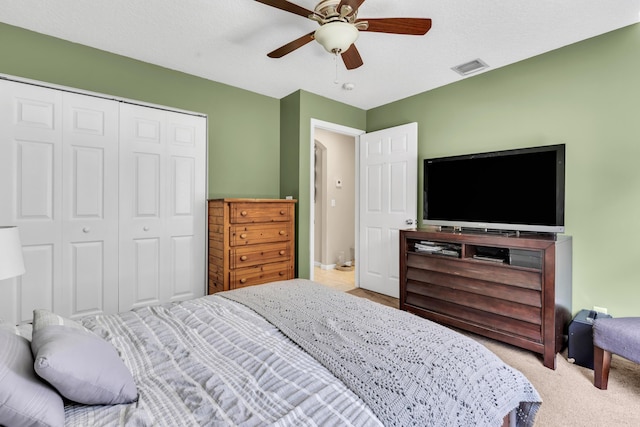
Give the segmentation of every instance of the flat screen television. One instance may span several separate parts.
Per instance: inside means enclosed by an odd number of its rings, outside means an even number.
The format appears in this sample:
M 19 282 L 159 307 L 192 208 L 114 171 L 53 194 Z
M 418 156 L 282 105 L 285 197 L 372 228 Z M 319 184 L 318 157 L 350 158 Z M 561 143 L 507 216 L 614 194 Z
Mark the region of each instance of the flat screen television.
M 565 168 L 565 144 L 428 159 L 424 160 L 424 206 L 423 224 L 477 230 L 502 230 L 547 233 L 564 233 Z

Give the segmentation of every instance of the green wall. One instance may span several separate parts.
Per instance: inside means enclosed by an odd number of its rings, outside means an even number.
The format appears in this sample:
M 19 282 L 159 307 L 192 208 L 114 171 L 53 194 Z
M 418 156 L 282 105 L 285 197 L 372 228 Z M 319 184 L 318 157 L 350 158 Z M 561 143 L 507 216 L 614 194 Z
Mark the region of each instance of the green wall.
M 421 177 L 423 158 L 560 143 L 566 144 L 566 234 L 573 236 L 573 312 L 596 305 L 607 308 L 614 317 L 640 315 L 640 246 L 636 241 L 640 235 L 640 26 L 634 25 L 499 69 L 484 73 L 459 82 L 367 111 L 367 132 L 414 121 L 418 122 L 420 171 Z M 421 207 L 422 185 L 420 181 L 419 192 Z
M 366 111 L 304 91 L 298 91 L 282 99 L 281 118 L 281 168 L 280 187 L 282 196 L 291 195 L 298 200 L 296 212 L 297 228 L 296 245 L 297 259 L 296 264 L 298 277 L 310 278 L 310 209 L 311 197 L 310 190 L 311 128 L 311 120 L 315 119 L 357 129 L 366 129 Z
M 0 73 L 204 113 L 209 116 L 209 197 L 283 197 L 290 194 L 297 199 L 297 248 L 299 277 L 309 277 L 309 193 L 311 118 L 371 131 L 415 121 L 419 123 L 419 157 L 423 158 L 558 143 L 567 144 L 566 233 L 573 236 L 573 311 L 597 305 L 607 307 L 614 316 L 640 315 L 637 302 L 640 298 L 640 246 L 634 243 L 640 232 L 640 137 L 640 25 L 635 25 L 365 112 L 301 90 L 280 100 L 82 46 L 0 23 Z
M 208 197 L 279 197 L 280 100 L 276 99 L 124 57 L 0 23 L 0 73 L 25 78 L 197 112 L 208 115 L 209 140 L 208 153 Z

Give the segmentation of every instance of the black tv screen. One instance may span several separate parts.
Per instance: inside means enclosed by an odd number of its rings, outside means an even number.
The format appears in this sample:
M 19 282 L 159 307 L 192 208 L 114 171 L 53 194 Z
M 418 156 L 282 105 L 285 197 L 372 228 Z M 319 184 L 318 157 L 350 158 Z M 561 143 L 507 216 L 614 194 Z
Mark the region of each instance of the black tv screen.
M 424 224 L 453 227 L 483 229 L 560 233 L 564 232 L 565 145 L 556 145 L 429 159 L 424 159 Z

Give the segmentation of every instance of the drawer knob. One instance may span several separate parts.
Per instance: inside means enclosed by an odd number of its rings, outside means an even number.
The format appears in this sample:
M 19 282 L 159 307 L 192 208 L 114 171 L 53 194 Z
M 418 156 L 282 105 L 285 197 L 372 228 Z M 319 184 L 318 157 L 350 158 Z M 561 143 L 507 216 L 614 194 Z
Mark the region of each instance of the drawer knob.
M 243 284 L 247 282 L 247 279 L 246 278 L 242 278 L 241 280 L 240 278 L 240 283 Z
M 149 231 L 149 227 L 148 226 L 144 226 L 143 229 L 143 231 Z
M 247 260 L 247 256 L 245 255 L 241 256 L 240 259 L 241 261 L 245 261 Z
M 90 227 L 83 227 L 82 231 L 85 233 L 89 233 L 90 231 Z
M 280 255 L 284 255 L 285 254 L 285 250 L 280 250 L 279 253 Z
M 244 239 L 248 236 L 244 233 L 242 233 L 241 235 L 240 233 L 240 238 L 243 239 Z
M 247 215 L 247 211 L 241 211 L 241 216 L 246 216 Z
M 281 210 L 280 213 L 280 215 L 285 215 L 286 213 L 286 211 L 285 210 Z
M 283 230 L 279 231 L 280 236 L 281 235 L 284 235 L 286 232 Z
M 279 273 L 280 276 L 284 276 L 285 274 L 285 272 L 281 271 Z

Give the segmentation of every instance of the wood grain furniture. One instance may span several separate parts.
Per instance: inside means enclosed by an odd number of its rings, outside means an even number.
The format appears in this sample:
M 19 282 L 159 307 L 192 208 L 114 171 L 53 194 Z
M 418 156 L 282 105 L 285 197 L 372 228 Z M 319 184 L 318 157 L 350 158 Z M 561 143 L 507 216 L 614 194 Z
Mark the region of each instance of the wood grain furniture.
M 294 278 L 294 267 L 295 241 L 294 237 L 295 205 L 296 200 L 227 198 L 209 200 L 209 279 L 208 294 L 275 281 Z
M 424 230 L 401 230 L 400 235 L 400 309 L 409 311 L 434 321 L 465 330 L 542 354 L 545 367 L 555 369 L 555 354 L 560 351 L 565 341 L 565 332 L 571 316 L 571 238 L 567 236 L 508 237 L 501 235 L 456 233 Z M 434 251 L 428 245 L 440 247 L 442 251 Z

